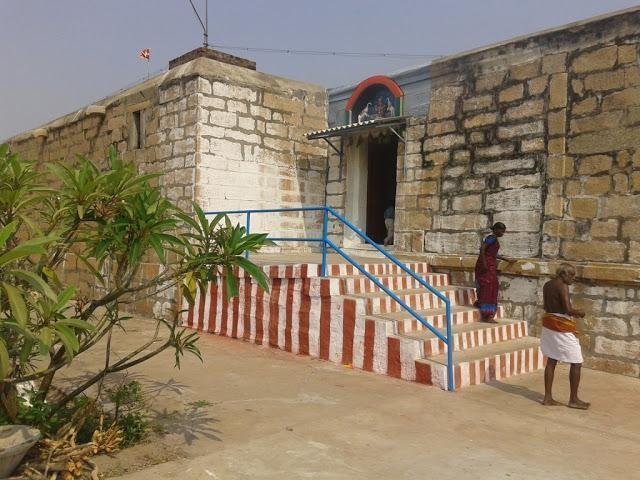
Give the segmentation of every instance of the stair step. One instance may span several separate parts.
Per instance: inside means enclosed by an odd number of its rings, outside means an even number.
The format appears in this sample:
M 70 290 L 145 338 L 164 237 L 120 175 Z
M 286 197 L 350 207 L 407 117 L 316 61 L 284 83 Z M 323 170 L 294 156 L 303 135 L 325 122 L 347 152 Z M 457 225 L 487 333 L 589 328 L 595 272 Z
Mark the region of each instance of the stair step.
M 395 291 L 394 293 L 409 306 L 416 310 L 422 310 L 443 307 L 443 301 L 434 294 L 423 288 L 418 289 L 412 289 Z M 366 314 L 375 314 L 399 311 L 403 308 L 393 299 L 384 292 L 375 292 L 363 293 L 356 295 L 351 295 L 357 298 L 365 299 L 366 303 Z M 438 287 L 438 291 L 447 297 L 451 301 L 452 305 L 472 305 L 476 298 L 475 289 L 469 287 L 449 286 Z
M 330 277 L 340 279 L 343 286 L 341 290 L 342 294 L 354 294 L 380 292 L 383 291 L 369 279 L 363 275 L 352 275 L 348 276 L 342 276 Z M 420 289 L 425 288 L 414 278 L 405 274 L 385 274 L 375 276 L 383 285 L 393 291 L 397 290 Z M 449 277 L 447 274 L 427 273 L 429 274 L 420 273 L 419 277 L 434 287 L 441 287 L 449 284 Z
M 539 339 L 532 337 L 525 337 L 517 339 L 483 346 L 454 353 L 453 357 L 456 382 L 456 388 L 484 383 L 509 377 L 515 375 L 534 371 L 543 368 L 544 364 L 542 352 L 539 347 Z M 443 354 L 432 357 L 416 360 L 416 382 L 437 385 L 446 390 L 446 368 L 447 354 Z
M 397 322 L 397 332 L 402 334 L 424 330 L 426 327 L 405 310 L 374 315 L 387 320 L 391 320 Z M 479 310 L 472 306 L 458 305 L 452 305 L 451 309 L 452 321 L 452 325 L 457 325 L 478 322 L 480 318 Z M 428 323 L 432 325 L 436 328 L 445 328 L 446 324 L 445 307 L 436 308 L 416 311 Z M 498 310 L 496 316 L 497 320 L 503 318 L 504 310 L 502 306 L 498 306 Z
M 360 263 L 361 267 L 366 271 L 375 275 L 395 274 L 406 275 L 406 272 L 397 265 L 391 262 L 383 262 Z M 353 265 L 346 263 L 332 264 L 327 265 L 327 274 L 331 276 L 361 276 L 362 274 Z M 417 274 L 423 274 L 431 272 L 430 266 L 425 262 L 410 262 L 403 264 L 410 270 Z
M 480 347 L 486 345 L 495 344 L 525 337 L 528 335 L 528 325 L 526 321 L 519 320 L 503 320 L 496 324 L 486 323 L 470 323 L 453 326 L 453 337 L 454 351 L 463 351 Z M 446 344 L 438 338 L 428 328 L 421 331 L 406 333 L 401 336 L 413 339 L 419 340 L 424 342 L 424 353 L 426 357 L 443 354 L 447 351 Z M 440 331 L 446 336 L 446 330 L 441 327 Z

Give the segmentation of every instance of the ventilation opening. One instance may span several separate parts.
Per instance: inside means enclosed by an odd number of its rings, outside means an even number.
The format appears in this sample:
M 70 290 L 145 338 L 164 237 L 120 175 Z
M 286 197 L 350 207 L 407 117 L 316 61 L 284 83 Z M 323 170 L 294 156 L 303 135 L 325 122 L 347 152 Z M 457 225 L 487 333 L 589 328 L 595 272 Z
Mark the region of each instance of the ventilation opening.
M 144 147 L 144 114 L 142 110 L 132 112 L 132 117 L 130 141 L 130 145 L 131 149 L 139 149 Z

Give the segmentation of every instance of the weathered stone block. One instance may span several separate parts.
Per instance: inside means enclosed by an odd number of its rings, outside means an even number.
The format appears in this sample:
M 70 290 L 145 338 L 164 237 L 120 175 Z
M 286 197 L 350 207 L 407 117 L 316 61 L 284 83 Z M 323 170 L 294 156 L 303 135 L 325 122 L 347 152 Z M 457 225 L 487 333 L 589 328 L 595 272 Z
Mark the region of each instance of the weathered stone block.
M 615 129 L 582 134 L 572 138 L 569 141 L 569 152 L 577 154 L 590 154 L 614 151 L 624 149 L 632 149 L 640 147 L 640 137 L 637 132 L 637 128 L 629 128 L 619 127 Z
M 211 125 L 229 128 L 235 127 L 237 124 L 237 115 L 234 113 L 223 111 L 214 110 L 210 112 L 209 121 Z
M 480 211 L 482 204 L 482 195 L 473 195 L 458 196 L 453 199 L 452 209 L 458 211 Z
M 222 109 L 222 110 L 226 109 L 226 100 L 222 99 L 222 98 L 206 96 L 202 96 L 199 103 L 201 107 L 209 108 Z
M 569 203 L 569 213 L 572 217 L 577 218 L 583 218 L 588 219 L 597 217 L 598 207 L 598 203 L 597 199 L 593 198 L 572 198 Z
M 618 173 L 613 176 L 614 187 L 614 191 L 618 193 L 624 194 L 629 192 L 629 180 L 627 175 L 623 173 Z
M 523 80 L 528 79 L 534 77 L 540 73 L 541 59 L 537 59 L 535 60 L 521 64 L 512 66 L 510 70 L 510 78 L 513 80 Z
M 625 79 L 625 74 L 624 70 L 617 70 L 615 71 L 610 71 L 600 72 L 588 75 L 584 79 L 584 85 L 587 90 L 600 91 L 615 90 L 623 87 Z
M 634 360 L 640 360 L 640 340 L 615 340 L 600 336 L 597 336 L 595 342 L 595 352 L 598 353 L 613 356 L 627 358 Z
M 493 217 L 493 222 L 501 222 L 505 224 L 508 232 L 516 231 L 517 232 L 539 232 L 541 227 L 540 220 L 540 211 L 534 211 L 525 212 L 521 211 L 504 211 L 502 212 L 497 212 Z
M 627 87 L 637 86 L 640 85 L 640 67 L 636 66 L 631 66 L 633 67 L 628 67 L 624 69 L 625 77 L 624 82 L 624 86 Z
M 486 90 L 490 90 L 502 84 L 506 75 L 506 71 L 497 71 L 477 77 L 475 85 L 477 92 L 481 92 Z
M 238 143 L 227 140 L 211 138 L 210 141 L 210 152 L 215 155 L 224 158 L 232 160 L 243 160 L 242 149 L 242 145 Z
M 228 100 L 227 103 L 227 109 L 229 112 L 240 113 L 246 113 L 248 112 L 247 105 L 246 103 L 235 100 Z
M 545 204 L 545 215 L 550 216 L 562 217 L 564 210 L 564 201 L 563 197 L 559 196 L 550 196 L 552 195 L 546 197 Z
M 224 138 L 236 140 L 247 143 L 259 145 L 261 142 L 261 137 L 254 133 L 248 133 L 238 130 L 226 129 Z
M 453 161 L 457 163 L 464 162 L 466 162 L 465 163 L 469 161 L 471 156 L 470 152 L 467 150 L 457 150 L 453 152 Z
M 575 222 L 571 221 L 563 220 L 548 220 L 544 222 L 543 233 L 552 237 L 558 237 L 564 239 L 571 239 L 575 238 L 576 232 L 576 226 Z
M 615 64 L 617 60 L 617 46 L 610 46 L 608 47 L 600 48 L 594 51 L 584 53 L 575 58 L 572 63 L 572 70 L 577 73 L 601 70 L 606 70 L 612 68 Z
M 465 139 L 464 135 L 455 134 L 445 135 L 434 137 L 429 137 L 425 143 L 425 148 L 430 151 L 437 150 L 451 149 L 452 148 L 461 146 L 465 144 Z
M 474 213 L 465 215 L 460 214 L 448 215 L 437 215 L 433 217 L 433 221 L 432 228 L 435 230 L 468 230 L 475 231 L 487 229 L 489 225 L 489 220 L 487 215 Z
M 500 187 L 508 189 L 516 189 L 526 187 L 539 187 L 542 181 L 540 174 L 536 173 L 537 174 L 525 175 L 518 175 L 500 176 L 499 183 Z
M 575 78 L 571 80 L 571 87 L 573 91 L 573 92 L 579 96 L 583 96 L 585 89 L 584 84 L 584 80 Z
M 468 98 L 463 100 L 463 112 L 471 111 L 489 108 L 493 107 L 494 101 L 492 95 L 482 95 Z
M 532 100 L 526 101 L 521 104 L 507 109 L 505 113 L 505 117 L 509 120 L 515 120 L 530 117 L 537 116 L 542 114 L 544 110 L 544 101 L 540 99 L 541 100 Z
M 606 155 L 595 155 L 587 157 L 580 160 L 578 172 L 581 175 L 591 175 L 604 172 L 608 172 L 612 169 L 613 160 L 610 156 Z
M 535 160 L 532 158 L 520 158 L 516 159 L 509 159 L 486 162 L 474 162 L 473 167 L 473 172 L 477 174 L 496 173 L 504 172 L 513 170 L 530 169 L 535 166 Z
M 548 153 L 552 155 L 557 154 L 562 154 L 566 153 L 566 137 L 559 137 L 557 138 L 553 138 L 548 140 L 547 145 L 547 149 Z
M 520 150 L 521 148 L 521 152 L 526 153 L 541 151 L 546 149 L 545 139 L 541 137 L 537 138 L 527 139 L 522 140 Z
M 625 220 L 622 225 L 622 238 L 636 239 L 640 239 L 640 220 Z
M 589 242 L 577 242 L 565 241 L 562 245 L 561 249 L 563 257 L 568 260 L 588 261 L 621 262 L 624 260 L 626 247 L 623 243 L 611 241 L 592 240 Z
M 433 90 L 429 106 L 429 119 L 431 120 L 448 118 L 454 116 L 456 104 L 463 91 L 463 87 L 461 86 L 447 85 Z
M 501 252 L 507 255 L 519 258 L 537 257 L 540 249 L 540 237 L 538 233 L 516 232 L 508 232 L 500 241 L 501 245 Z
M 567 95 L 568 83 L 567 85 L 568 74 L 564 73 L 559 73 L 551 76 L 549 91 L 549 108 L 551 109 L 562 108 L 566 106 L 567 102 Z
M 590 96 L 581 101 L 577 102 L 572 105 L 572 113 L 575 115 L 581 115 L 595 111 L 598 105 L 598 99 L 594 96 Z
M 609 192 L 611 185 L 611 178 L 608 174 L 604 176 L 590 177 L 585 180 L 583 188 L 583 192 L 588 195 L 601 195 Z
M 464 128 L 471 129 L 495 123 L 497 119 L 497 113 L 493 112 L 488 113 L 483 113 L 470 118 L 464 120 Z
M 499 102 L 504 103 L 512 102 L 518 100 L 522 98 L 524 94 L 524 84 L 520 83 L 502 90 L 499 95 Z
M 553 73 L 562 72 L 566 70 L 566 61 L 567 53 L 560 53 L 556 54 L 548 55 L 544 56 L 542 60 L 542 73 Z
M 480 244 L 481 239 L 479 233 L 469 233 L 461 232 L 451 233 L 434 231 L 430 231 L 425 233 L 424 242 L 424 250 L 427 252 L 450 254 L 477 254 Z
M 498 128 L 498 137 L 502 139 L 507 139 L 522 136 L 540 134 L 544 132 L 544 123 L 541 121 L 535 121 L 526 123 L 508 126 L 502 126 Z
M 630 63 L 634 63 L 637 59 L 637 45 L 619 45 L 618 48 L 618 63 L 621 64 Z
M 616 196 L 612 195 L 603 199 L 603 217 L 625 217 L 627 218 L 640 217 L 640 195 L 622 195 Z
M 480 178 L 474 179 L 467 178 L 463 180 L 463 191 L 480 191 L 484 190 L 486 186 L 486 182 L 484 178 Z
M 480 147 L 475 150 L 476 157 L 496 157 L 504 155 L 512 154 L 515 148 L 513 144 L 509 143 L 494 145 L 486 147 Z
M 535 211 L 540 210 L 542 206 L 541 191 L 536 188 L 525 188 L 517 190 L 507 190 L 490 194 L 487 195 L 485 204 L 487 210 L 493 210 L 498 212 L 505 211 Z
M 538 77 L 537 77 L 527 81 L 527 87 L 529 95 L 533 96 L 542 94 L 547 88 L 548 82 L 548 75 L 543 75 Z
M 270 109 L 262 107 L 262 106 L 255 105 L 251 105 L 250 108 L 250 114 L 255 117 L 264 118 L 262 119 L 270 120 L 272 117 L 272 112 Z
M 566 109 L 562 109 L 556 112 L 550 112 L 548 116 L 548 131 L 549 135 L 564 135 L 566 132 Z
M 427 126 L 427 132 L 429 136 L 435 136 L 445 134 L 456 130 L 455 122 L 451 120 L 446 121 L 436 122 L 429 122 Z
M 255 130 L 255 127 L 256 123 L 254 119 L 249 117 L 238 117 L 238 127 L 245 130 L 251 131 Z
M 590 233 L 593 238 L 617 238 L 618 234 L 619 222 L 616 220 L 610 219 L 612 220 L 596 220 L 592 222 L 591 227 Z
M 631 87 L 605 96 L 602 101 L 602 111 L 622 109 L 631 106 L 640 105 L 640 87 Z
M 250 102 L 255 102 L 257 99 L 257 92 L 249 88 L 224 83 L 213 80 L 212 85 L 211 93 L 215 96 L 229 98 L 237 100 L 242 100 Z
M 467 171 L 467 167 L 465 166 L 458 166 L 454 167 L 445 168 L 442 175 L 445 177 L 452 177 L 456 178 L 461 176 L 465 174 Z
M 471 132 L 469 137 L 472 144 L 484 143 L 485 139 L 485 135 L 484 132 L 478 131 L 474 131 L 472 132 Z
M 611 112 L 607 112 L 592 116 L 580 118 L 572 120 L 570 126 L 571 132 L 575 134 L 601 130 L 614 129 L 620 125 L 621 125 L 624 112 L 622 111 L 615 111 Z
M 426 156 L 426 160 L 434 165 L 441 165 L 447 163 L 449 160 L 450 155 L 450 151 L 442 151 L 430 153 Z M 419 158 L 419 156 L 416 157 Z

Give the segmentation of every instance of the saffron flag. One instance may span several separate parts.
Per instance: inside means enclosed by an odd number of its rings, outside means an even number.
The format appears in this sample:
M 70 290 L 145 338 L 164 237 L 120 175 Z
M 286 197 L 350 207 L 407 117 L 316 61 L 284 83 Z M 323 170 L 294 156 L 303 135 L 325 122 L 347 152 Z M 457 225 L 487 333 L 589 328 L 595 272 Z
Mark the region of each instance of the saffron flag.
M 144 49 L 140 51 L 139 56 L 142 59 L 149 61 L 150 59 L 151 53 L 149 48 L 144 48 Z

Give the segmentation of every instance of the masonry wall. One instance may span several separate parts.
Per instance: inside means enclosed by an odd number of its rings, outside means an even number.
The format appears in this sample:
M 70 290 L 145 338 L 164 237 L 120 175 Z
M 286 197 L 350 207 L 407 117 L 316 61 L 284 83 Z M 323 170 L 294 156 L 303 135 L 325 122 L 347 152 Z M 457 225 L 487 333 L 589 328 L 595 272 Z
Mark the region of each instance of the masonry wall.
M 326 161 L 326 150 L 303 139 L 303 131 L 326 127 L 325 95 L 321 88 L 258 73 L 247 69 L 201 58 L 176 67 L 161 75 L 36 129 L 8 140 L 13 151 L 42 165 L 55 161 L 74 163 L 78 153 L 104 165 L 109 145 L 116 145 L 122 157 L 135 162 L 141 173 L 160 172 L 165 173 L 158 181 L 164 193 L 188 212 L 195 200 L 206 210 L 218 210 L 316 205 L 324 205 Z M 311 215 L 304 216 L 272 215 L 253 219 L 253 231 L 264 231 L 276 235 L 299 236 L 316 234 L 319 228 L 319 219 Z M 74 255 L 67 255 L 61 274 L 90 293 L 100 289 Z M 157 296 L 135 304 L 135 312 L 145 315 L 165 316 L 173 304 L 174 291 L 170 289 Z M 140 148 L 134 148 L 133 112 L 141 112 L 143 131 Z M 141 278 L 152 278 L 160 267 L 154 257 L 146 258 L 140 273 Z
M 600 265 L 600 271 L 586 269 L 574 290 L 577 304 L 587 309 L 583 341 L 591 365 L 636 376 L 640 375 L 640 327 L 637 307 L 640 254 L 640 130 L 640 70 L 638 56 L 640 14 L 638 9 L 437 62 L 431 66 L 433 88 L 423 139 L 408 146 L 410 173 L 398 185 L 397 241 L 404 250 L 461 256 L 457 266 L 469 282 L 472 260 L 491 223 L 502 220 L 509 230 L 501 243 L 505 255 L 536 259 L 536 263 L 522 262 L 513 269 L 533 278 L 503 277 L 502 297 L 510 306 L 510 315 L 521 315 L 537 326 L 541 288 L 559 259 L 581 265 Z M 424 155 L 417 153 L 423 141 Z
M 326 128 L 326 94 L 324 89 L 316 86 L 271 76 L 233 66 L 220 64 L 214 69 L 202 69 L 196 87 L 197 93 L 190 94 L 197 107 L 199 122 L 197 138 L 198 164 L 196 183 L 196 198 L 205 210 L 288 208 L 324 205 L 327 165 L 327 148 L 319 141 L 308 141 L 304 135 L 311 130 Z M 296 238 L 321 236 L 321 214 L 291 212 L 276 214 L 254 214 L 251 219 L 251 231 L 268 231 L 272 236 Z M 281 248 L 311 248 L 308 244 L 283 244 Z M 245 218 L 235 217 L 243 223 Z

